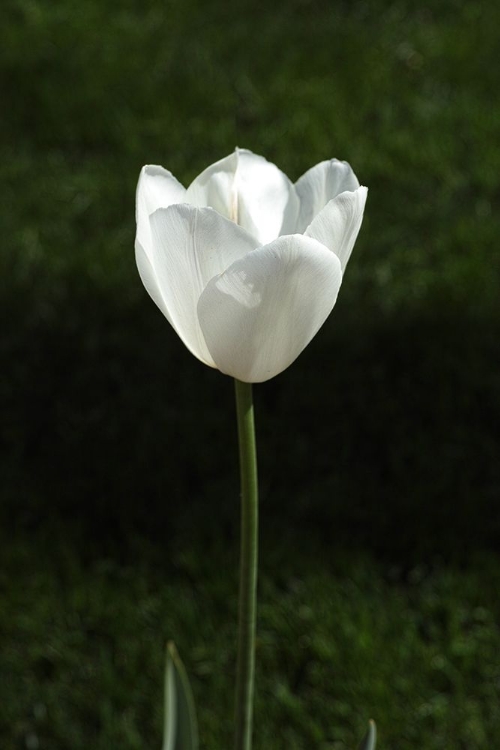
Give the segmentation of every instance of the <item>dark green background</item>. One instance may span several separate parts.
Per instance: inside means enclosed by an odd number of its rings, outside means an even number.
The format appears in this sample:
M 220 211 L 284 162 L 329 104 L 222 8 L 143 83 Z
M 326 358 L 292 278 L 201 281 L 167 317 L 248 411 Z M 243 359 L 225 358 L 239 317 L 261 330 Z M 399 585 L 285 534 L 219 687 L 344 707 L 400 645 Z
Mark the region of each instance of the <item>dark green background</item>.
M 491 748 L 500 728 L 499 604 L 498 417 L 500 111 L 497 48 L 500 13 L 495 2 L 319 2 L 174 2 L 5 0 L 0 11 L 0 160 L 1 534 L 0 629 L 5 637 L 0 702 L 1 748 L 68 748 L 146 748 L 160 745 L 162 647 L 167 637 L 175 637 L 194 681 L 204 748 L 229 747 L 238 529 L 238 482 L 231 380 L 193 359 L 144 292 L 134 264 L 134 190 L 143 163 L 163 163 L 185 184 L 237 145 L 263 154 L 295 180 L 312 165 L 330 156 L 348 160 L 369 190 L 365 219 L 335 310 L 315 340 L 287 372 L 255 389 L 262 493 L 261 602 L 256 748 L 351 748 L 370 714 L 379 720 L 382 749 Z

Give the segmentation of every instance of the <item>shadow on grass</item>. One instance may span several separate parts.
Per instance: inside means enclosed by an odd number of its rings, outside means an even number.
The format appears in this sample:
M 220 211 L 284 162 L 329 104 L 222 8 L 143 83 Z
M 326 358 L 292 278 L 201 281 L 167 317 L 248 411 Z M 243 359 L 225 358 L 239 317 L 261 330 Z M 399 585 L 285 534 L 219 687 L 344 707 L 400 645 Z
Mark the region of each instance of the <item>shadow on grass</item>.
M 500 520 L 495 501 L 500 483 L 495 436 L 499 405 L 494 359 L 500 328 L 499 321 L 491 317 L 482 321 L 435 307 L 402 318 L 382 319 L 374 315 L 355 320 L 340 310 L 287 373 L 255 389 L 259 443 L 263 525 L 297 536 L 320 536 L 328 544 L 360 548 L 397 561 L 454 556 L 500 543 Z M 52 310 L 36 309 L 27 289 L 5 297 L 1 335 L 7 367 L 2 387 L 4 448 L 2 454 L 4 529 L 35 529 L 55 519 L 69 529 L 74 528 L 84 548 L 123 547 L 130 534 L 142 534 L 165 545 L 188 530 L 232 538 L 237 529 L 238 484 L 232 382 L 194 360 L 151 304 L 76 286 L 69 306 Z

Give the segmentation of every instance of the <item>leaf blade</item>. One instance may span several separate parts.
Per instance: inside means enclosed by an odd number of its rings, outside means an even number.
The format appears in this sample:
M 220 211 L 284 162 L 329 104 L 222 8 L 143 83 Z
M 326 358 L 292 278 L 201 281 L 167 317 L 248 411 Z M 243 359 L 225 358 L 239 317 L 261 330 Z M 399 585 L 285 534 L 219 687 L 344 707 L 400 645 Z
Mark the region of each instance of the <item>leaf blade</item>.
M 164 727 L 163 750 L 198 750 L 198 732 L 194 700 L 189 681 L 186 671 L 173 642 L 168 642 L 166 653 L 165 682 Z
M 376 732 L 376 726 L 374 721 L 370 719 L 368 730 L 359 747 L 359 750 L 375 750 L 376 746 L 377 733 Z

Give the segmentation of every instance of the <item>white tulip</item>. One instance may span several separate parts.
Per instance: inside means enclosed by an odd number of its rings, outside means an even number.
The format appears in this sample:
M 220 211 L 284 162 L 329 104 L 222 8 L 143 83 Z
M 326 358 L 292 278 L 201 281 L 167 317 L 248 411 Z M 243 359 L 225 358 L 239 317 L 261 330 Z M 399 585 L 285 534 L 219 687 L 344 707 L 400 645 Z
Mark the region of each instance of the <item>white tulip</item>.
M 313 338 L 334 307 L 345 269 L 361 225 L 368 188 L 361 187 L 349 164 L 336 160 L 324 161 L 310 169 L 293 185 L 277 167 L 246 149 L 236 149 L 234 153 L 210 166 L 185 189 L 170 172 L 158 166 L 143 166 L 138 184 L 136 209 L 137 231 L 135 247 L 138 269 L 145 288 L 190 351 L 202 362 L 244 382 L 264 382 L 286 369 Z

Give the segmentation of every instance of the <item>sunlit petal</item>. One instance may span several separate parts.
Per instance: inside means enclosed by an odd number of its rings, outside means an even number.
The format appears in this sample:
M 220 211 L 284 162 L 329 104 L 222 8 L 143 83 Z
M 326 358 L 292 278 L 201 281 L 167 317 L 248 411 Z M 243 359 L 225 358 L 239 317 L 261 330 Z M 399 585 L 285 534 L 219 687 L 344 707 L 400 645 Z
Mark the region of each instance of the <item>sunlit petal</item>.
M 236 184 L 238 199 L 238 223 L 245 228 L 258 239 L 261 244 L 268 243 L 282 234 L 289 234 L 295 230 L 299 204 L 295 189 L 289 178 L 273 164 L 247 150 L 238 149 L 238 168 L 236 178 Z
M 159 209 L 150 217 L 152 243 L 151 266 L 166 312 L 154 296 L 156 292 L 143 267 L 140 271 L 150 283 L 146 288 L 190 351 L 205 363 L 215 366 L 207 348 L 199 324 L 196 310 L 199 297 L 210 279 L 223 271 L 236 260 L 255 249 L 255 241 L 248 233 L 224 218 L 210 208 L 198 208 L 185 204 L 181 204 Z
M 198 316 L 205 340 L 215 365 L 225 373 L 245 382 L 261 382 L 272 378 L 290 365 L 311 340 L 332 310 L 341 284 L 342 274 L 338 258 L 316 240 L 298 235 L 282 237 L 234 262 L 224 273 L 211 279 L 199 299 Z
M 342 272 L 345 269 L 361 226 L 367 195 L 367 188 L 362 186 L 353 192 L 344 192 L 326 205 L 313 220 L 306 230 L 305 235 L 316 239 L 335 253 L 341 261 Z
M 294 187 L 287 177 L 275 165 L 245 149 L 237 149 L 234 153 L 210 166 L 196 178 L 187 190 L 186 200 L 196 206 L 210 206 L 251 233 L 260 244 L 271 241 L 281 234 L 294 231 L 296 224 L 299 204 Z
M 160 166 L 152 165 L 146 165 L 141 170 L 136 193 L 136 206 L 137 238 L 145 252 L 149 253 L 151 240 L 149 218 L 152 213 L 159 208 L 165 208 L 173 204 L 186 202 L 186 190 L 169 171 Z
M 351 167 L 347 162 L 332 159 L 317 164 L 300 177 L 295 186 L 300 202 L 299 216 L 296 231 L 303 232 L 314 218 L 324 207 L 327 203 L 341 193 L 347 191 L 354 191 L 359 187 L 359 183 Z

